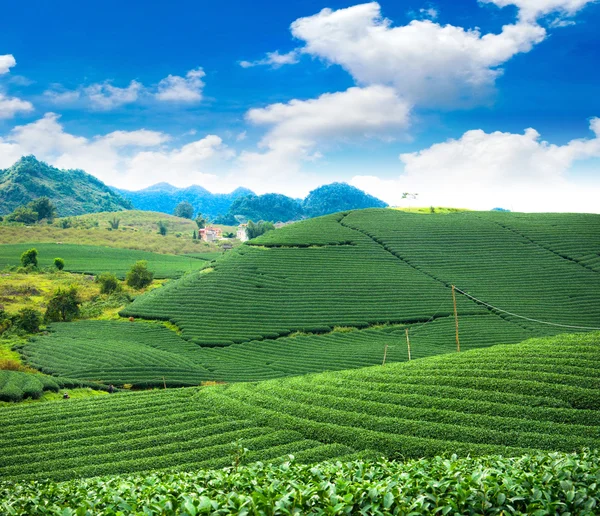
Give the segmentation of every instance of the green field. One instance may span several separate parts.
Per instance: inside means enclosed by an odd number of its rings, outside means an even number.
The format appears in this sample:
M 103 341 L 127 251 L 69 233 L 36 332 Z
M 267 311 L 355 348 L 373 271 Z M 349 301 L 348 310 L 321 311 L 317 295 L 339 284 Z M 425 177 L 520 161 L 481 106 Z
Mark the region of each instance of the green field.
M 206 265 L 206 260 L 189 257 L 152 253 L 143 251 L 86 245 L 64 244 L 25 243 L 21 244 L 6 244 L 0 245 L 0 268 L 20 265 L 20 255 L 29 248 L 35 248 L 38 252 L 39 267 L 52 267 L 54 258 L 59 257 L 64 258 L 66 271 L 94 275 L 109 271 L 123 278 L 134 263 L 139 260 L 147 260 L 149 270 L 154 272 L 156 278 L 176 278 L 186 273 L 199 270 Z
M 274 514 L 299 514 L 481 514 L 482 506 L 487 514 L 554 514 L 557 506 L 565 514 L 594 514 L 600 501 L 600 459 L 598 452 L 583 451 L 578 453 L 541 453 L 511 458 L 496 456 L 480 458 L 438 458 L 403 462 L 376 460 L 332 461 L 314 465 L 297 464 L 291 457 L 282 465 L 258 464 L 253 466 L 191 473 L 159 473 L 104 477 L 66 482 L 29 482 L 16 488 L 12 482 L 0 482 L 0 510 L 9 514 L 69 514 L 69 510 L 77 510 L 79 514 L 123 514 L 124 510 L 143 515 L 242 514 Z
M 415 323 L 452 314 L 451 284 L 487 303 L 522 316 L 562 325 L 600 328 L 600 276 L 593 268 L 600 251 L 600 215 L 522 215 L 485 212 L 464 212 L 424 216 L 393 210 L 360 210 L 305 221 L 263 235 L 217 261 L 211 273 L 191 275 L 166 287 L 139 298 L 124 311 L 124 315 L 153 319 L 169 320 L 181 328 L 183 337 L 202 346 L 222 346 L 262 339 L 273 339 L 295 332 L 326 332 L 337 326 L 363 327 L 380 323 Z M 540 324 L 506 315 L 461 295 L 458 299 L 458 311 L 461 316 L 493 315 L 534 335 L 546 335 L 570 329 Z
M 571 451 L 600 446 L 600 333 L 590 333 L 529 340 L 525 342 L 356 370 L 325 373 L 264 382 L 134 393 L 121 393 L 96 398 L 7 407 L 0 410 L 0 476 L 6 479 L 52 478 L 61 479 L 152 470 L 190 470 L 231 465 L 233 442 L 239 440 L 249 451 L 244 461 L 284 461 L 292 453 L 298 461 L 308 463 L 358 454 L 402 458 L 431 457 L 446 453 L 476 456 L 495 453 L 513 457 L 536 450 Z

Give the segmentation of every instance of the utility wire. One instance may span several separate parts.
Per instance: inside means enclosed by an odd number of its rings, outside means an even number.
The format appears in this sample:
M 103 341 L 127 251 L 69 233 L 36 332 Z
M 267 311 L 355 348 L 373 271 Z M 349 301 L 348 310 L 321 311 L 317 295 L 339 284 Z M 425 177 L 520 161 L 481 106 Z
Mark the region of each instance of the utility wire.
M 508 315 L 533 322 L 559 327 L 569 328 L 573 329 L 596 330 L 600 330 L 600 328 L 596 327 L 589 327 L 573 325 L 569 325 L 544 321 L 520 315 L 498 308 L 477 298 L 474 297 L 455 286 L 455 290 L 476 302 L 488 307 L 496 311 L 504 313 Z

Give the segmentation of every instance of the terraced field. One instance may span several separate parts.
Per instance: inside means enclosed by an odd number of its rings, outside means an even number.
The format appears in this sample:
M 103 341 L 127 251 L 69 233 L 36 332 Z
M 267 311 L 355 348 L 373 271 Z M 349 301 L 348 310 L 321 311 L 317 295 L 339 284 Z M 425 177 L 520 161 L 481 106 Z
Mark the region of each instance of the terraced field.
M 135 250 L 72 244 L 25 243 L 21 244 L 0 244 L 0 269 L 9 266 L 20 266 L 20 255 L 29 248 L 37 248 L 39 267 L 52 267 L 54 258 L 59 257 L 65 259 L 65 270 L 71 272 L 90 274 L 94 275 L 109 271 L 123 278 L 134 263 L 139 260 L 146 260 L 150 270 L 154 272 L 157 279 L 164 278 L 177 278 L 186 273 L 199 270 L 206 265 L 206 258 L 198 259 L 188 256 L 167 255 Z
M 246 462 L 259 460 L 284 461 L 291 452 L 299 462 L 309 463 L 330 458 L 381 455 L 399 458 L 423 457 L 454 453 L 462 456 L 497 453 L 514 456 L 537 450 L 570 451 L 600 447 L 600 332 L 529 340 L 525 342 L 363 369 L 318 374 L 263 382 L 121 394 L 92 399 L 10 407 L 0 411 L 0 476 L 7 479 L 51 478 L 60 479 L 149 470 L 184 470 L 231 465 L 239 445 L 249 449 Z
M 409 328 L 412 359 L 456 351 L 454 318 L 442 317 L 425 324 L 383 326 L 365 329 L 339 328 L 322 335 L 299 335 L 212 348 L 202 347 L 181 338 L 174 332 L 158 324 L 141 322 L 87 321 L 51 324 L 49 335 L 39 337 L 23 346 L 20 351 L 26 363 L 46 373 L 117 385 L 130 384 L 137 386 L 173 386 L 198 385 L 204 381 L 255 381 L 322 371 L 358 368 L 382 363 L 385 352 L 387 362 L 399 362 L 409 359 L 404 328 Z M 500 341 L 510 343 L 523 341 L 532 333 L 493 315 L 461 317 L 461 350 L 490 346 Z
M 219 260 L 211 273 L 191 275 L 169 286 L 139 298 L 124 311 L 124 315 L 153 319 L 169 320 L 181 328 L 183 338 L 202 346 L 223 346 L 256 340 L 277 338 L 298 331 L 323 333 L 337 326 L 363 327 L 380 323 L 408 324 L 452 315 L 451 284 L 496 307 L 530 318 L 571 326 L 600 328 L 600 274 L 593 269 L 593 256 L 600 253 L 600 216 L 522 215 L 467 212 L 424 216 L 392 210 L 361 210 L 310 220 L 268 233 Z M 533 335 L 547 335 L 570 329 L 514 318 L 460 295 L 457 299 L 460 316 L 493 314 Z M 567 234 L 565 248 L 561 252 L 556 244 Z M 524 233 L 502 227 L 512 222 Z

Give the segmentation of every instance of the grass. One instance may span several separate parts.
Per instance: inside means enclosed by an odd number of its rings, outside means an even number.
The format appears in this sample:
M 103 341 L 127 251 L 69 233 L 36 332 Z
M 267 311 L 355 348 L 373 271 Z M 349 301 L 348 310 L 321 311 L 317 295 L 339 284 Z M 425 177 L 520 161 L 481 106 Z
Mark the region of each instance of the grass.
M 192 239 L 193 231 L 198 229 L 194 221 L 160 213 L 132 210 L 128 211 L 99 213 L 69 218 L 74 227 L 64 229 L 59 226 L 61 219 L 57 219 L 54 225 L 35 225 L 31 226 L 0 224 L 0 244 L 35 243 L 55 243 L 105 246 L 123 249 L 129 249 L 164 254 L 211 253 L 220 252 L 220 246 Z M 157 224 L 159 220 L 166 222 L 169 231 L 165 237 L 158 234 Z M 119 229 L 110 231 L 108 221 L 115 217 L 120 219 Z M 240 244 L 236 241 L 228 241 L 235 246 Z M 228 229 L 235 232 L 236 228 Z
M 228 466 L 240 445 L 248 450 L 243 462 L 283 462 L 291 452 L 300 464 L 361 454 L 407 459 L 456 453 L 460 457 L 496 454 L 515 456 L 538 451 L 570 451 L 600 447 L 600 333 L 566 335 L 388 365 L 259 382 L 122 394 L 55 403 L 5 407 L 0 413 L 0 475 L 6 479 L 52 478 L 56 480 L 157 470 L 169 471 Z
M 38 262 L 40 268 L 52 267 L 54 258 L 59 257 L 63 258 L 65 262 L 64 271 L 94 275 L 104 272 L 111 272 L 122 280 L 133 264 L 140 259 L 148 262 L 148 267 L 154 274 L 157 279 L 172 278 L 181 276 L 186 273 L 198 270 L 205 266 L 207 260 L 195 259 L 191 257 L 168 255 L 125 249 L 119 249 L 107 247 L 67 244 L 48 244 L 31 242 L 20 244 L 8 244 L 0 245 L 0 268 L 14 267 L 20 265 L 20 257 L 23 252 L 32 247 L 38 250 Z
M 443 214 L 463 212 L 468 211 L 472 211 L 468 209 L 459 208 L 435 207 L 432 206 L 428 207 L 393 207 L 392 209 L 408 213 L 425 214 Z

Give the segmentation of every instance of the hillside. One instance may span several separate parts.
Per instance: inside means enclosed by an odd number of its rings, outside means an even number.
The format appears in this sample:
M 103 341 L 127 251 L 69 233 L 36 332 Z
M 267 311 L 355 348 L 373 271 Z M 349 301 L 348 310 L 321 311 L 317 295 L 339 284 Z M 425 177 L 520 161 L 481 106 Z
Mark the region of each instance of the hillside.
M 82 400 L 7 407 L 0 411 L 0 476 L 6 479 L 52 478 L 63 479 L 154 470 L 183 471 L 231 465 L 237 444 L 250 450 L 243 459 L 246 463 L 261 461 L 284 462 L 292 453 L 300 464 L 363 455 L 405 459 L 454 454 L 465 457 L 492 454 L 515 456 L 538 450 L 567 452 L 600 446 L 600 333 L 532 339 L 526 342 L 350 371 L 333 372 L 262 382 L 136 393 L 121 393 Z
M 457 303 L 460 316 L 492 317 L 511 334 L 516 329 L 531 336 L 552 334 L 567 326 L 600 327 L 600 278 L 597 267 L 597 258 L 600 251 L 600 215 L 520 215 L 485 212 L 466 212 L 424 216 L 392 210 L 360 210 L 305 221 L 268 233 L 248 243 L 216 263 L 212 273 L 190 276 L 138 299 L 125 310 L 124 315 L 152 319 L 169 320 L 181 328 L 183 338 L 202 346 L 222 346 L 262 339 L 275 339 L 296 332 L 325 333 L 337 326 L 361 328 L 377 324 L 409 324 L 451 317 L 453 312 L 451 284 L 474 297 L 477 301 L 459 293 Z M 524 317 L 559 324 L 554 326 L 517 318 L 488 306 L 484 303 Z
M 251 190 L 244 188 L 239 188 L 227 194 L 214 194 L 200 186 L 195 185 L 185 188 L 177 188 L 167 183 L 159 183 L 144 189 L 135 191 L 113 188 L 113 190 L 132 203 L 135 208 L 140 210 L 160 212 L 172 214 L 179 203 L 185 201 L 190 203 L 194 208 L 195 214 L 202 213 L 205 217 L 214 218 L 227 212 L 234 201 L 241 197 L 254 194 Z
M 232 204 L 227 214 L 220 217 L 216 221 L 234 225 L 240 216 L 248 220 L 258 221 L 262 220 L 274 222 L 286 222 L 315 217 L 338 212 L 358 209 L 387 207 L 386 203 L 356 188 L 345 183 L 334 183 L 322 186 L 310 192 L 308 196 L 302 200 L 279 194 L 249 195 L 238 199 Z
M 8 169 L 0 170 L 0 215 L 8 214 L 18 207 L 26 204 L 32 200 L 44 196 L 49 198 L 56 207 L 58 216 L 68 216 L 105 211 L 116 211 L 132 208 L 131 203 L 112 190 L 99 180 L 81 170 L 62 170 L 39 161 L 33 156 L 24 156 Z

